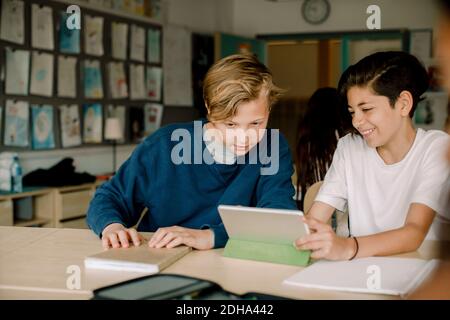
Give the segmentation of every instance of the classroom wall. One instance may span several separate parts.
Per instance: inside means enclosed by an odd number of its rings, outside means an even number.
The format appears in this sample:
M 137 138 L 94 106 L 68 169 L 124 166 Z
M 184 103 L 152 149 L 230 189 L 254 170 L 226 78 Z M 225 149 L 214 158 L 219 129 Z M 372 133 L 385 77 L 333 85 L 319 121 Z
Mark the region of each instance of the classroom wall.
M 194 32 L 211 34 L 217 31 L 252 37 L 258 34 L 279 33 L 324 32 L 350 30 L 364 30 L 367 16 L 365 12 L 368 5 L 377 3 L 381 8 L 381 18 L 382 28 L 409 28 L 413 29 L 433 27 L 438 15 L 437 10 L 432 1 L 416 0 L 347 0 L 331 1 L 331 14 L 329 18 L 324 24 L 317 26 L 310 25 L 303 21 L 301 14 L 301 8 L 302 0 L 281 0 L 274 2 L 263 0 L 163 0 L 165 12 L 163 16 L 164 24 L 183 26 Z M 111 171 L 112 161 L 112 147 L 104 146 L 72 149 L 67 150 L 20 152 L 25 173 L 38 168 L 46 168 L 56 163 L 64 157 L 69 156 L 75 159 L 78 171 L 87 171 L 93 174 L 98 174 Z M 128 158 L 135 146 L 117 146 L 117 160 L 119 165 Z M 354 13 L 351 20 L 348 16 L 349 12 Z M 398 15 L 398 11 L 406 14 Z
M 167 24 L 186 27 L 193 32 L 202 33 L 208 33 L 212 34 L 216 31 L 230 33 L 233 28 L 233 18 L 235 2 L 234 0 L 164 0 L 166 10 L 165 23 Z
M 380 5 L 381 11 L 381 29 L 404 28 L 418 29 L 423 28 L 432 28 L 437 18 L 438 11 L 433 1 L 422 0 L 349 0 L 329 1 L 331 5 L 331 12 L 327 21 L 320 25 L 316 26 L 306 23 L 301 16 L 301 10 L 302 0 L 279 0 L 275 2 L 264 0 L 227 0 L 233 2 L 234 18 L 232 32 L 240 35 L 253 36 L 258 34 L 281 33 L 320 32 L 366 30 L 366 20 L 368 16 L 366 12 L 367 7 L 372 4 Z

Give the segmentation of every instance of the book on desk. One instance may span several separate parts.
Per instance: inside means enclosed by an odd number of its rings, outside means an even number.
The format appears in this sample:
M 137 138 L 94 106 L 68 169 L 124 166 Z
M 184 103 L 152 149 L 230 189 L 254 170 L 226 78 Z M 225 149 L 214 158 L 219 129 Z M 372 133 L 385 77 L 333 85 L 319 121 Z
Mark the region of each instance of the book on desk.
M 284 280 L 283 284 L 293 286 L 316 289 L 390 295 L 405 297 L 420 285 L 430 274 L 435 268 L 438 262 L 436 259 L 428 260 L 408 258 L 386 257 L 370 257 L 347 261 L 317 261 L 310 266 Z
M 84 261 L 86 268 L 120 271 L 140 272 L 150 274 L 157 273 L 175 262 L 191 251 L 191 247 L 182 246 L 170 249 L 166 248 L 152 248 L 148 247 L 147 242 L 138 246 L 132 246 L 128 248 L 114 248 L 86 257 Z

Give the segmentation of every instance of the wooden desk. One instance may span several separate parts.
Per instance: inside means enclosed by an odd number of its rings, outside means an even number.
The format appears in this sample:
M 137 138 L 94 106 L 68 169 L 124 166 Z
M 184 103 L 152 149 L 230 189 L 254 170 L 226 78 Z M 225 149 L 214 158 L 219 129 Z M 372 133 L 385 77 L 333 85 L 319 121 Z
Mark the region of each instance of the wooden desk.
M 0 227 L 0 299 L 89 299 L 94 289 L 142 276 L 142 273 L 120 272 L 84 269 L 84 257 L 102 251 L 101 241 L 89 230 L 10 227 Z M 300 299 L 391 299 L 396 297 L 380 295 L 358 294 L 319 290 L 297 288 L 281 285 L 284 279 L 299 271 L 300 267 L 233 259 L 222 257 L 222 249 L 203 251 L 193 251 L 174 264 L 163 271 L 163 273 L 173 273 L 197 277 L 217 282 L 227 290 L 235 293 L 258 292 Z M 435 258 L 441 256 L 440 252 L 450 252 L 450 243 L 444 242 L 426 241 L 417 252 L 400 255 L 404 257 Z M 65 284 L 69 276 L 66 272 L 69 265 L 78 265 L 81 270 L 81 290 L 69 290 Z M 149 238 L 151 234 L 143 234 Z

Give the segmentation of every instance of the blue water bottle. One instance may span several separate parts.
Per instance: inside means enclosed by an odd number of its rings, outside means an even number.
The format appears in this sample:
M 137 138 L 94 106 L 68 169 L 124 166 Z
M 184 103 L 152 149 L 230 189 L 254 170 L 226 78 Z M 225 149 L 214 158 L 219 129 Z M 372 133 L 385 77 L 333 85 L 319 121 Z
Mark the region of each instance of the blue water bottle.
M 23 191 L 22 180 L 22 169 L 20 165 L 19 160 L 17 156 L 14 156 L 13 161 L 11 168 L 12 187 L 12 191 L 15 192 L 21 192 Z

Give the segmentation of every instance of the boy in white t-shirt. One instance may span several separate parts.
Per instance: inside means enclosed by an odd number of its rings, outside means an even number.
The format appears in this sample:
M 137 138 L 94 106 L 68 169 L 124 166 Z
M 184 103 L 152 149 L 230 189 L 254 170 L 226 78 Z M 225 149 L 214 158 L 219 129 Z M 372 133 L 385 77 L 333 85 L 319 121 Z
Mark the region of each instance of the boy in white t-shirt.
M 313 233 L 295 241 L 297 249 L 313 250 L 312 257 L 316 259 L 349 260 L 359 257 L 389 255 L 416 250 L 428 234 L 428 238 L 436 238 L 435 231 L 429 231 L 434 219 L 450 219 L 450 167 L 445 160 L 445 152 L 450 140 L 449 136 L 442 131 L 415 129 L 412 122 L 413 114 L 421 96 L 428 89 L 428 78 L 426 70 L 414 56 L 404 52 L 380 52 L 368 56 L 346 70 L 340 80 L 338 89 L 352 117 L 352 122 L 356 131 L 340 139 L 330 168 L 325 177 L 324 182 L 305 220 Z M 327 223 L 335 209 L 349 212 L 351 238 L 338 237 Z

